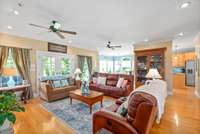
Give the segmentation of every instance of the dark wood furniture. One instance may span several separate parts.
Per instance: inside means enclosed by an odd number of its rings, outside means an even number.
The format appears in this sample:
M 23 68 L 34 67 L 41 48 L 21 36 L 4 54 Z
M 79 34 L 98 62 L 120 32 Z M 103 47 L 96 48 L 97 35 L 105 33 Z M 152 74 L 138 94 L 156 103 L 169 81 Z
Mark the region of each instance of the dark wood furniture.
M 80 89 L 78 89 L 74 91 L 70 91 L 69 95 L 70 99 L 70 104 L 72 104 L 72 99 L 75 99 L 83 102 L 87 104 L 88 104 L 90 112 L 91 114 L 92 112 L 92 105 L 96 103 L 96 102 L 100 102 L 101 103 L 101 107 L 103 107 L 103 104 L 102 103 L 104 94 L 100 92 L 95 91 L 91 91 L 90 89 L 90 94 L 88 95 L 82 94 Z
M 145 77 L 148 72 L 150 68 L 157 68 L 159 72 L 163 78 L 164 80 L 165 74 L 165 52 L 166 48 L 155 48 L 157 49 L 153 49 L 137 50 L 135 52 L 135 67 L 136 73 L 135 71 L 136 79 L 136 87 L 137 87 L 144 84 L 147 79 L 146 77 Z
M 21 99 L 24 103 L 25 105 L 27 102 L 28 96 L 27 95 L 28 89 L 30 86 L 30 84 L 25 84 L 27 85 L 19 85 L 12 87 L 1 87 L 0 89 L 0 93 L 5 92 L 17 92 L 22 91 Z

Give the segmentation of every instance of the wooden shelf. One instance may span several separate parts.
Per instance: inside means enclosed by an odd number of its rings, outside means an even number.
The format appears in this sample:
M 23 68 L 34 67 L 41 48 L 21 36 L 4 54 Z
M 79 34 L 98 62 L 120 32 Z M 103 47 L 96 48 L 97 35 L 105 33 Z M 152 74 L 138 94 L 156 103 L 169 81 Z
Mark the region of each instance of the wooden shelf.
M 164 53 L 166 49 L 167 48 L 160 48 L 158 49 L 151 49 L 145 50 L 135 51 L 135 62 L 136 68 L 135 66 L 136 72 L 136 87 L 143 85 L 144 83 L 147 79 L 145 76 L 148 72 L 149 69 L 153 67 L 156 67 L 160 73 L 163 78 L 164 78 L 165 74 L 164 73 L 165 68 L 164 63 Z M 143 68 L 144 66 L 145 68 L 145 69 Z

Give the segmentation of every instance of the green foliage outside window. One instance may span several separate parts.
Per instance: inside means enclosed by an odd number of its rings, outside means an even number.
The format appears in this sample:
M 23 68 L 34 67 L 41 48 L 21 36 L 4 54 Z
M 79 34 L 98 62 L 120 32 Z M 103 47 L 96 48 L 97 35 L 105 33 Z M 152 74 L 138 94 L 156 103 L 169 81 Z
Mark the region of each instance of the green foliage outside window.
M 61 61 L 61 71 L 62 75 L 64 75 L 65 76 L 70 74 L 70 60 L 66 58 L 62 58 Z
M 43 56 L 42 58 L 43 68 L 43 76 L 54 76 L 55 74 L 55 59 L 47 56 Z

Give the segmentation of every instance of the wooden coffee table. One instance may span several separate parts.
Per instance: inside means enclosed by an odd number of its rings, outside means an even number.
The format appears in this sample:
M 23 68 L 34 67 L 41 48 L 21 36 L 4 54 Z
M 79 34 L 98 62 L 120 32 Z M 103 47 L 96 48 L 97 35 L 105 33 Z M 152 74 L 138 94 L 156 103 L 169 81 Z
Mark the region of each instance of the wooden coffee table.
M 72 99 L 75 99 L 85 103 L 89 105 L 90 115 L 92 112 L 92 105 L 96 103 L 96 102 L 100 102 L 101 103 L 101 107 L 103 107 L 103 104 L 102 103 L 104 94 L 100 92 L 90 90 L 90 94 L 88 95 L 84 95 L 82 94 L 80 89 L 76 89 L 78 90 L 70 91 L 69 95 L 70 99 L 70 104 L 72 104 Z

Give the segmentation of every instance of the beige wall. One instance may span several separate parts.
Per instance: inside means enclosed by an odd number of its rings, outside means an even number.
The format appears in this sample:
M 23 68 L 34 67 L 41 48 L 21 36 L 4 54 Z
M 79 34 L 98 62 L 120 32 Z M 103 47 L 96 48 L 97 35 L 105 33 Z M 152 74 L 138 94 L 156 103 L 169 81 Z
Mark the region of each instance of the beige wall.
M 15 36 L 2 33 L 0 33 L 0 45 L 14 47 L 26 48 L 30 48 L 31 50 L 31 58 L 32 56 L 31 63 L 31 79 L 33 86 L 34 91 L 37 91 L 36 86 L 36 51 L 47 51 L 48 46 L 48 42 L 27 38 Z M 98 62 L 98 53 L 97 51 L 93 51 L 79 48 L 71 47 L 69 45 L 68 50 L 68 54 L 71 55 L 75 55 L 77 59 L 77 57 L 76 55 L 81 55 L 92 56 L 93 64 L 93 70 L 98 70 L 99 65 Z M 75 63 L 75 67 L 77 67 L 77 61 Z
M 196 58 L 197 65 L 195 79 L 195 93 L 199 98 L 200 96 L 200 33 L 199 33 L 196 38 L 195 41 L 195 51 L 196 57 L 197 59 Z
M 160 48 L 165 47 L 167 48 L 165 52 L 165 79 L 167 82 L 168 93 L 171 94 L 172 94 L 173 77 L 172 68 L 172 43 L 170 40 L 169 42 L 155 43 L 142 44 L 138 44 L 134 46 L 134 50 L 142 50 L 147 49 Z

